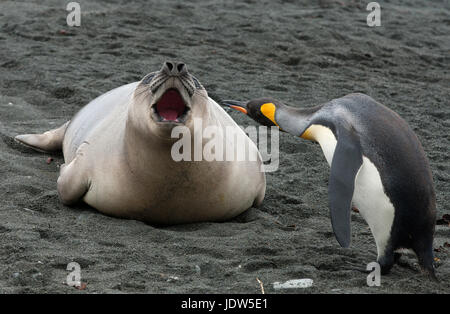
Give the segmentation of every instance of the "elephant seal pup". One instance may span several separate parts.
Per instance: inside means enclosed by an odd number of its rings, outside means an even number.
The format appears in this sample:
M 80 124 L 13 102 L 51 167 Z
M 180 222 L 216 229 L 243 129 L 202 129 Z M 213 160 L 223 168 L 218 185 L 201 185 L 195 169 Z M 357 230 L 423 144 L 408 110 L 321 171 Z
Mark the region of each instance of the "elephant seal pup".
M 207 92 L 195 77 L 188 73 L 186 66 L 182 63 L 165 62 L 160 71 L 150 73 L 140 81 L 119 87 L 100 96 L 81 109 L 71 120 L 59 128 L 40 134 L 16 135 L 16 141 L 38 150 L 45 151 L 63 150 L 65 164 L 61 166 L 57 187 L 62 203 L 69 205 L 81 200 L 105 214 L 159 224 L 173 224 L 206 221 L 223 221 L 242 213 L 253 205 L 258 206 L 264 198 L 266 184 L 265 175 L 261 170 L 262 160 L 256 146 L 222 108 L 208 96 Z M 172 145 L 179 140 L 170 136 L 175 126 L 185 126 L 193 134 L 213 125 L 220 130 L 232 127 L 238 139 L 232 148 L 236 151 L 243 141 L 256 158 L 242 161 L 174 161 L 171 154 Z M 216 133 L 220 141 L 227 142 L 225 131 Z M 203 129 L 195 130 L 194 121 L 200 121 Z

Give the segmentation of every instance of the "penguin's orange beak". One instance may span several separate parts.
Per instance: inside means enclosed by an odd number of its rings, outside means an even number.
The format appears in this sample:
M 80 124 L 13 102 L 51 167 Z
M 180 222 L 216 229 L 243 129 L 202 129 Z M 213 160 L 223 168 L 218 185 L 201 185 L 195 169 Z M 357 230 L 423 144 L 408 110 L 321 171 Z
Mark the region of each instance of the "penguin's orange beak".
M 235 110 L 237 110 L 245 114 L 248 114 L 248 111 L 244 103 L 242 102 L 231 100 L 225 100 L 220 102 L 220 104 L 223 106 L 229 107 Z

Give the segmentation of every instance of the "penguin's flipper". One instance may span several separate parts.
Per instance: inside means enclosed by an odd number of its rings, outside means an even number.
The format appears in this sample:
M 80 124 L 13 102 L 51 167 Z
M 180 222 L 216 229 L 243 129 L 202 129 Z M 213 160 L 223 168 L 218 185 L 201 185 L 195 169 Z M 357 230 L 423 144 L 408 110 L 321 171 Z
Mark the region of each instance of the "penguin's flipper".
M 351 233 L 350 220 L 352 201 L 354 190 L 356 176 L 363 162 L 362 155 L 362 150 L 359 138 L 353 126 L 348 125 L 341 125 L 336 127 L 337 135 L 337 145 L 332 159 L 328 193 L 330 206 L 332 227 L 337 240 L 342 247 L 349 247 L 351 240 Z

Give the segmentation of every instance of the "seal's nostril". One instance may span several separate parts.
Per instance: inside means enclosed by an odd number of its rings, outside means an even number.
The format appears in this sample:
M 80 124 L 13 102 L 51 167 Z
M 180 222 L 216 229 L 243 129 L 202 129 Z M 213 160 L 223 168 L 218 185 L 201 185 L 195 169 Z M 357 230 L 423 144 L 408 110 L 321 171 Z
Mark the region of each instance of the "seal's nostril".
M 181 73 L 185 68 L 185 64 L 183 63 L 178 63 L 177 68 L 179 73 Z
M 172 72 L 172 70 L 174 66 L 172 62 L 166 62 L 166 65 L 170 72 L 171 70 Z
M 176 76 L 185 75 L 189 72 L 187 72 L 187 68 L 185 64 L 181 62 L 177 62 L 165 61 L 161 70 L 162 73 L 164 73 L 169 76 Z

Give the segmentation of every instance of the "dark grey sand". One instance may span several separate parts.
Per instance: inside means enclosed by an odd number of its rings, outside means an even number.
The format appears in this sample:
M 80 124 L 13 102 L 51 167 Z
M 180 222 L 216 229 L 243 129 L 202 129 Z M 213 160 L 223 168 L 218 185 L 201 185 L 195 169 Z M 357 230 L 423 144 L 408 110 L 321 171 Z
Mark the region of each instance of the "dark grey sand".
M 139 79 L 147 73 L 159 69 L 165 59 L 183 60 L 215 98 L 247 99 L 264 96 L 274 96 L 294 106 L 312 106 L 352 92 L 364 92 L 399 113 L 418 134 L 431 164 L 437 195 L 438 217 L 450 212 L 450 165 L 449 160 L 450 120 L 449 95 L 450 8 L 448 0 L 382 1 L 382 27 L 371 28 L 366 25 L 366 1 L 247 1 L 240 3 L 229 1 L 154 2 L 145 0 L 117 1 L 80 1 L 82 12 L 81 28 L 71 28 L 66 25 L 65 1 L 1 1 L 0 10 L 0 293 L 109 293 L 132 292 L 169 293 L 260 293 L 259 278 L 268 292 L 274 292 L 273 282 L 299 278 L 313 278 L 313 288 L 290 291 L 301 293 L 450 293 L 450 248 L 443 248 L 445 242 L 450 242 L 450 228 L 444 225 L 437 226 L 435 241 L 439 283 L 431 282 L 418 270 L 415 257 L 406 256 L 390 275 L 382 277 L 381 287 L 367 287 L 365 274 L 359 271 L 376 258 L 376 247 L 368 227 L 359 214 L 352 213 L 352 244 L 350 249 L 340 248 L 332 233 L 327 202 L 328 166 L 318 145 L 285 134 L 281 135 L 280 170 L 267 174 L 267 192 L 263 206 L 226 223 L 203 223 L 162 228 L 135 221 L 107 217 L 86 206 L 66 207 L 57 199 L 56 182 L 63 156 L 38 153 L 18 145 L 11 138 L 23 132 L 42 132 L 63 123 L 93 98 L 113 88 Z M 82 266 L 82 281 L 87 283 L 87 290 L 80 291 L 63 284 L 68 273 L 65 266 L 74 260 Z M 254 123 L 243 115 L 232 112 L 232 116 L 241 126 Z M 46 162 L 50 155 L 55 159 L 51 164 Z

